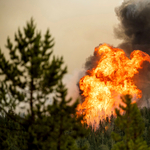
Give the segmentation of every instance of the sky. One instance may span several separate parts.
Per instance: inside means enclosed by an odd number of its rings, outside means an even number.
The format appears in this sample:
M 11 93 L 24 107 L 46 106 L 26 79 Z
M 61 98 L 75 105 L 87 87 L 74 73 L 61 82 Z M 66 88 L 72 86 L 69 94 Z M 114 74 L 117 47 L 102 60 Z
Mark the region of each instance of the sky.
M 68 68 L 68 73 L 65 81 L 73 81 L 67 86 L 74 86 L 71 84 L 75 84 L 79 77 L 78 72 L 82 69 L 87 58 L 92 55 L 95 47 L 102 43 L 107 43 L 114 46 L 118 45 L 120 41 L 114 38 L 114 34 L 113 31 L 115 26 L 117 26 L 118 22 L 114 9 L 122 3 L 122 0 L 0 0 L 0 47 L 3 52 L 8 56 L 8 52 L 5 46 L 7 37 L 9 36 L 13 42 L 14 38 L 14 34 L 17 30 L 19 26 L 21 30 L 25 26 L 27 21 L 29 21 L 31 17 L 33 17 L 38 29 L 42 31 L 42 35 L 49 28 L 51 33 L 55 40 L 54 54 L 58 56 L 63 56 L 65 63 Z
M 7 55 L 7 51 L 5 48 L 6 40 L 9 35 L 13 42 L 14 37 L 14 33 L 17 31 L 18 27 L 23 28 L 32 16 L 37 24 L 37 29 L 42 31 L 43 35 L 48 27 L 51 33 L 55 40 L 54 54 L 65 57 L 64 58 L 65 63 L 68 67 L 68 72 L 71 73 L 75 70 L 83 67 L 87 57 L 93 54 L 94 48 L 101 43 L 108 43 L 115 46 L 120 42 L 114 38 L 113 29 L 118 23 L 116 15 L 114 9 L 121 4 L 121 0 L 59 0 L 0 0 L 0 47 Z

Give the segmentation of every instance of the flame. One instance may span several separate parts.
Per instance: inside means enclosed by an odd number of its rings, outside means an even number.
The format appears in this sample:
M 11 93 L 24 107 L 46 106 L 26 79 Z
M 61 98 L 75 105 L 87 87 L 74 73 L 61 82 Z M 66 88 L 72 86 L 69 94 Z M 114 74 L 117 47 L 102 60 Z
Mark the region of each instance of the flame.
M 112 112 L 113 112 L 115 107 L 118 107 L 121 102 L 120 95 L 125 94 L 130 94 L 133 96 L 133 100 L 136 101 L 142 97 L 142 91 L 134 84 L 133 79 L 134 75 L 137 74 L 139 69 L 142 69 L 142 64 L 145 60 L 146 61 L 150 62 L 150 56 L 142 51 L 138 50 L 133 51 L 130 56 L 130 60 L 126 55 L 125 52 L 121 49 L 112 47 L 112 46 L 105 44 L 96 47 L 94 53 L 96 57 L 100 57 L 95 68 L 90 69 L 92 70 L 87 70 L 87 75 L 86 75 L 80 79 L 79 84 L 80 89 L 84 98 L 84 102 L 83 103 L 78 105 L 77 109 L 77 113 L 79 114 L 83 113 L 85 114 L 84 121 L 89 125 L 91 125 L 95 127 L 93 128 L 97 128 L 99 124 L 100 119 L 103 119 L 107 116 L 105 115 L 110 116 Z

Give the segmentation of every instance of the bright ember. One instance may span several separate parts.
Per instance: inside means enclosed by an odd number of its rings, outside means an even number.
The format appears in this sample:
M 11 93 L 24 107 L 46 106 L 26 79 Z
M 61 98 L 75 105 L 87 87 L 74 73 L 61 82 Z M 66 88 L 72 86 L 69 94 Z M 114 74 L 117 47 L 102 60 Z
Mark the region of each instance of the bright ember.
M 77 110 L 77 114 L 83 113 L 85 114 L 85 118 L 84 119 L 88 125 L 92 125 L 95 128 L 97 128 L 99 124 L 100 119 L 104 119 L 106 116 L 110 116 L 112 111 L 113 112 L 115 107 L 118 107 L 121 102 L 120 95 L 125 94 L 130 94 L 132 95 L 134 100 L 136 101 L 140 98 L 142 97 L 142 93 L 133 82 L 133 78 L 135 74 L 138 74 L 138 69 L 142 69 L 142 65 L 144 61 L 146 61 L 150 62 L 150 56 L 142 51 L 138 50 L 133 51 L 130 56 L 130 59 L 128 58 L 123 50 L 118 48 L 115 48 L 106 44 L 104 44 L 97 47 L 95 49 L 94 56 L 101 58 L 97 61 L 96 67 L 90 70 L 87 70 L 87 75 L 86 75 L 80 79 L 79 86 L 84 100 L 83 103 L 78 105 Z

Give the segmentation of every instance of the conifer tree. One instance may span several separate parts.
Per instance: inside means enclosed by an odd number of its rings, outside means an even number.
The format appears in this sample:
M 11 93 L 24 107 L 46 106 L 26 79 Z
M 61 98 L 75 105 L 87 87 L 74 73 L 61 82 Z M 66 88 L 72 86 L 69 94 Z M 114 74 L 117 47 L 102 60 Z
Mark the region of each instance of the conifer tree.
M 53 105 L 48 105 L 48 114 L 45 118 L 45 115 L 41 114 L 40 117 L 36 121 L 35 127 L 32 128 L 32 132 L 34 129 L 34 135 L 35 133 L 37 138 L 35 141 L 40 149 L 45 150 L 49 149 L 58 150 L 71 150 L 69 149 L 77 150 L 78 148 L 75 140 L 79 138 L 83 138 L 89 132 L 85 128 L 81 123 L 81 119 L 83 119 L 84 118 L 80 117 L 77 118 L 76 113 L 76 108 L 78 104 L 78 101 L 74 102 L 73 106 L 68 104 L 73 100 L 70 98 L 68 99 L 66 98 L 67 94 L 67 90 L 63 84 L 64 83 L 60 82 L 56 90 L 57 92 L 56 96 L 54 97 L 54 101 Z M 86 149 L 86 145 L 78 149 L 82 150 Z M 41 127 L 42 125 L 42 129 L 38 129 Z
M 123 101 L 124 105 L 119 105 L 120 109 L 115 109 L 115 110 L 117 117 L 115 121 L 115 125 L 122 131 L 124 132 L 124 136 L 123 137 L 118 134 L 119 133 L 113 132 L 112 133 L 112 137 L 116 143 L 113 146 L 112 150 L 147 150 L 149 149 L 146 143 L 143 139 L 142 136 L 144 129 L 144 125 L 142 117 L 136 103 L 132 103 L 131 101 L 132 97 L 130 95 L 126 95 L 122 97 L 122 103 Z M 124 112 L 123 114 L 119 113 L 121 108 Z
M 18 123 L 23 131 L 27 133 L 26 137 L 27 149 L 31 150 L 46 149 L 51 149 L 51 147 L 58 150 L 68 149 L 74 147 L 74 140 L 78 137 L 84 136 L 86 133 L 85 129 L 81 126 L 80 119 L 82 118 L 76 119 L 75 116 L 75 109 L 77 102 L 72 106 L 66 106 L 71 99 L 67 101 L 65 99 L 67 91 L 61 81 L 64 75 L 67 71 L 67 67 L 63 66 L 64 62 L 62 57 L 58 57 L 52 56 L 53 51 L 54 41 L 48 29 L 43 39 L 41 33 L 42 32 L 37 31 L 33 19 L 31 19 L 23 29 L 23 33 L 19 28 L 17 34 L 15 34 L 15 44 L 14 46 L 9 37 L 7 40 L 7 44 L 6 46 L 9 51 L 10 58 L 7 60 L 0 49 L 0 75 L 2 80 L 0 82 L 0 109 L 1 113 L 5 113 L 10 119 Z M 12 115 L 7 111 L 10 110 L 16 113 L 16 110 L 20 107 L 22 111 L 26 111 L 24 118 L 17 114 Z M 49 96 L 53 93 L 54 94 L 59 94 L 54 98 L 54 102 L 51 107 L 48 103 Z M 67 131 L 72 131 L 68 136 Z M 67 139 L 63 139 L 63 137 Z

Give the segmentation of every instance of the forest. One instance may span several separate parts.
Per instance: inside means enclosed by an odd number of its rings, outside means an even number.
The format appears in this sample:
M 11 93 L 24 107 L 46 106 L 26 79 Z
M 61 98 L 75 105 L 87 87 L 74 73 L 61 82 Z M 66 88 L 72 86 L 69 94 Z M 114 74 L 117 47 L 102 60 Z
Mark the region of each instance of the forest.
M 80 150 L 146 150 L 150 149 L 150 108 L 138 108 L 136 103 L 132 103 L 132 96 L 128 94 L 121 96 L 122 102 L 126 105 L 120 105 L 119 109 L 115 109 L 115 115 L 113 114 L 100 121 L 99 126 L 96 131 L 92 127 L 85 124 L 81 123 L 84 118 L 84 113 L 80 116 L 76 116 L 76 108 L 79 103 L 79 98 L 71 105 L 68 104 L 72 101 L 72 98 L 67 99 L 67 89 L 62 80 L 67 71 L 67 67 L 65 66 L 63 57 L 53 56 L 53 48 L 55 44 L 54 39 L 48 29 L 43 37 L 40 31 L 37 30 L 33 18 L 31 18 L 23 29 L 18 28 L 18 30 L 14 37 L 15 41 L 13 43 L 8 36 L 6 47 L 9 52 L 9 57 L 7 60 L 2 50 L 0 48 L 0 112 L 1 110 L 0 119 L 0 149 L 5 150 Z M 53 97 L 53 104 L 48 104 L 50 97 Z M 123 109 L 123 113 L 119 112 Z

